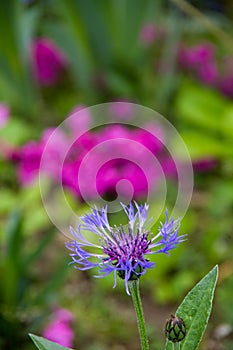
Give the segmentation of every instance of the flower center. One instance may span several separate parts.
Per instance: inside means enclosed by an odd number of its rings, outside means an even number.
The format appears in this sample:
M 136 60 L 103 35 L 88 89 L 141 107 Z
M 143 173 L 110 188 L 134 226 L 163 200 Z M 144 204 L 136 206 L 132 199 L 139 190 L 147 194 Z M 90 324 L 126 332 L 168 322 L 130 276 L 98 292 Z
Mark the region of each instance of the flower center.
M 114 241 L 107 240 L 106 244 L 103 248 L 103 250 L 108 257 L 106 260 L 111 261 L 113 265 L 119 268 L 118 273 L 119 277 L 124 279 L 126 271 L 131 271 L 129 280 L 138 279 L 141 275 L 144 269 L 140 263 L 144 264 L 146 259 L 144 257 L 145 254 L 149 253 L 149 246 L 151 242 L 148 238 L 148 233 L 144 232 L 143 234 L 137 233 L 137 235 L 134 235 L 130 232 L 125 234 L 123 231 L 119 231 L 116 233 L 112 234 Z

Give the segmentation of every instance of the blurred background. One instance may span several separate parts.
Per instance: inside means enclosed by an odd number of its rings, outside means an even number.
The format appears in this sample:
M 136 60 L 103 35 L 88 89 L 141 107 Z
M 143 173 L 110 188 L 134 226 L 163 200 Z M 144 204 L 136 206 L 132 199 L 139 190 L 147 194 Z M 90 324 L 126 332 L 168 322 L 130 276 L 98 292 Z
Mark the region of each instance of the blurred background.
M 182 222 L 181 232 L 190 234 L 188 240 L 172 252 L 171 256 L 156 256 L 156 267 L 141 278 L 141 290 L 152 350 L 160 350 L 164 343 L 164 324 L 190 289 L 218 262 L 221 269 L 210 323 L 200 348 L 208 350 L 233 349 L 233 313 L 232 309 L 233 271 L 233 240 L 232 229 L 233 187 L 233 4 L 228 1 L 207 0 L 203 1 L 166 0 L 65 0 L 17 1 L 0 1 L 0 180 L 0 239 L 1 245 L 0 268 L 0 349 L 35 349 L 26 334 L 35 333 L 79 350 L 121 350 L 140 349 L 133 307 L 121 281 L 113 291 L 113 276 L 99 280 L 93 278 L 94 272 L 81 272 L 68 265 L 70 259 L 64 245 L 65 239 L 51 223 L 42 205 L 38 180 L 39 163 L 45 143 L 52 131 L 74 110 L 101 103 L 115 101 L 128 101 L 149 107 L 164 115 L 175 127 L 186 143 L 191 157 L 194 171 L 194 190 L 190 206 Z M 73 162 L 68 161 L 63 176 L 63 183 L 70 199 L 79 216 L 88 208 L 72 181 Z M 106 129 L 90 133 L 80 140 L 75 153 L 75 165 L 106 133 Z M 119 164 L 109 163 L 102 175 L 111 172 L 111 182 L 98 181 L 101 195 L 106 198 L 114 198 L 114 187 L 119 178 L 113 174 Z M 172 198 L 172 165 L 163 158 Z M 134 177 L 135 199 L 143 200 L 145 187 L 140 187 Z M 107 131 L 111 134 L 123 135 L 127 130 L 116 125 Z M 123 163 L 120 179 L 129 175 L 128 164 Z M 115 111 L 116 115 L 127 115 L 128 111 L 120 108 Z M 143 142 L 148 135 L 136 135 L 134 129 L 130 131 Z M 148 140 L 147 147 L 152 149 L 156 140 Z M 62 147 L 62 138 L 55 145 L 55 151 Z

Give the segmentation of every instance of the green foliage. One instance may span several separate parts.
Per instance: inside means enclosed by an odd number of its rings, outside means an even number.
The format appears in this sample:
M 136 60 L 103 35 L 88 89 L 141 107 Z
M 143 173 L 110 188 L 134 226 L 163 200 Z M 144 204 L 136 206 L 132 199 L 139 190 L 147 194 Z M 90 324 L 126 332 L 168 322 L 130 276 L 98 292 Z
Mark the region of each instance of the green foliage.
M 1 32 L 4 34 L 0 43 L 1 56 L 0 57 L 0 99 L 8 103 L 22 113 L 35 112 L 36 89 L 31 78 L 30 59 L 28 54 L 30 41 L 34 35 L 35 27 L 37 23 L 38 13 L 35 9 L 24 11 L 21 3 L 16 0 L 12 0 L 12 1 L 0 3 L 0 24 Z
M 189 150 L 190 154 L 193 159 L 197 159 L 201 157 L 209 156 L 216 157 L 231 157 L 233 156 L 231 144 L 232 132 L 232 112 L 233 104 L 217 92 L 206 87 L 201 86 L 190 81 L 186 81 L 179 88 L 175 102 L 175 110 L 181 121 L 185 124 L 185 128 L 180 132 Z
M 23 121 L 18 118 L 17 119 L 13 117 L 12 117 L 7 124 L 2 128 L 0 128 L 0 138 L 6 142 L 6 141 L 11 143 L 9 144 L 16 146 L 21 145 L 27 142 L 27 140 L 31 138 L 32 137 L 34 133 L 32 128 L 27 124 Z
M 210 314 L 212 307 L 212 303 L 216 284 L 218 275 L 218 266 L 215 266 L 188 294 L 183 301 L 177 310 L 176 315 L 180 317 L 184 320 L 187 331 L 185 339 L 181 341 L 181 350 L 196 350 L 202 338 L 204 332 L 207 325 Z M 41 337 L 30 334 L 31 338 L 38 349 L 42 350 L 69 349 L 56 344 L 51 342 Z M 166 350 L 171 350 L 173 349 L 171 341 L 167 341 Z M 132 294 L 133 292 L 132 288 L 131 290 Z
M 71 350 L 70 348 L 64 347 L 56 343 L 50 341 L 41 337 L 31 334 L 29 334 L 30 337 L 36 346 L 39 350 Z
M 223 322 L 233 325 L 232 311 L 229 307 L 232 299 L 232 257 L 233 155 L 232 139 L 233 135 L 233 100 L 225 97 L 213 87 L 205 85 L 196 78 L 177 67 L 176 54 L 180 44 L 190 45 L 207 41 L 216 43 L 216 63 L 220 62 L 225 54 L 231 55 L 223 39 L 219 41 L 197 21 L 180 13 L 176 8 L 158 0 L 118 0 L 88 0 L 34 1 L 28 4 L 22 0 L 0 1 L 0 102 L 8 103 L 13 113 L 6 125 L 0 128 L 0 188 L 1 192 L 0 209 L 0 242 L 1 246 L 0 273 L 0 347 L 12 350 L 18 347 L 27 349 L 29 343 L 24 336 L 28 331 L 41 333 L 43 316 L 57 300 L 66 305 L 77 315 L 77 328 L 81 347 L 87 349 L 109 349 L 113 343 L 119 343 L 119 347 L 134 348 L 135 335 L 127 307 L 123 281 L 119 281 L 116 289 L 112 290 L 113 276 L 94 281 L 92 271 L 79 273 L 68 266 L 68 255 L 49 220 L 41 202 L 39 187 L 36 183 L 24 188 L 19 187 L 16 172 L 17 164 L 13 164 L 5 158 L 3 151 L 9 147 L 18 147 L 29 141 L 39 139 L 43 130 L 49 126 L 56 126 L 66 118 L 68 112 L 78 103 L 90 105 L 121 98 L 128 99 L 162 112 L 175 126 L 188 147 L 192 160 L 215 158 L 217 166 L 212 170 L 195 173 L 195 189 L 189 209 L 181 224 L 181 233 L 188 233 L 188 240 L 169 256 L 155 256 L 156 268 L 147 272 L 141 279 L 142 292 L 147 294 L 147 309 L 152 310 L 151 304 L 161 307 L 178 302 L 201 276 L 203 268 L 208 269 L 217 263 L 228 271 L 221 281 L 220 290 L 216 298 L 216 317 L 212 319 L 214 325 Z M 33 40 L 38 37 L 49 37 L 63 50 L 68 60 L 67 68 L 59 82 L 51 87 L 38 86 L 32 73 L 30 49 Z M 150 45 L 143 45 L 138 37 L 144 23 L 154 23 L 163 34 Z M 232 33 L 232 27 L 223 13 L 213 19 L 215 24 Z M 72 207 L 78 216 L 86 208 L 73 200 Z M 116 301 L 106 302 L 111 292 Z M 119 329 L 125 320 L 126 325 L 118 337 Z M 71 278 L 64 284 L 69 270 Z M 90 331 L 93 339 L 89 342 Z
M 188 330 L 187 334 L 185 338 L 181 343 L 181 350 L 196 350 L 201 340 L 209 319 L 210 313 L 212 308 L 212 304 L 214 293 L 215 288 L 218 275 L 218 266 L 215 266 L 187 295 L 177 310 L 176 314 L 183 319 L 185 323 Z M 172 343 L 167 340 L 166 350 L 172 350 Z
M 5 253 L 2 257 L 1 261 L 2 265 L 2 277 L 3 287 L 2 296 L 6 304 L 9 308 L 14 310 L 16 306 L 18 298 L 17 292 L 18 290 L 19 276 L 21 268 L 21 258 L 22 260 L 21 252 L 22 226 L 22 215 L 18 212 L 13 212 L 9 219 L 5 234 L 4 241 L 5 249 Z
M 11 214 L 8 220 L 7 225 L 1 238 L 1 242 L 3 250 L 0 261 L 1 290 L 0 297 L 0 345 L 4 348 L 12 350 L 17 346 L 21 346 L 26 349 L 27 340 L 25 336 L 30 322 L 30 328 L 39 321 L 34 316 L 34 309 L 40 305 L 42 313 L 44 313 L 43 309 L 52 297 L 56 297 L 56 291 L 64 281 L 67 276 L 68 262 L 63 256 L 59 255 L 51 267 L 46 268 L 49 282 L 43 279 L 44 271 L 35 272 L 35 267 L 40 263 L 45 253 L 54 241 L 56 231 L 53 229 L 47 229 L 41 237 L 35 236 L 31 239 L 34 232 L 30 230 L 30 236 L 25 235 L 24 216 L 20 210 L 14 210 Z M 37 281 L 40 280 L 40 285 L 38 288 Z

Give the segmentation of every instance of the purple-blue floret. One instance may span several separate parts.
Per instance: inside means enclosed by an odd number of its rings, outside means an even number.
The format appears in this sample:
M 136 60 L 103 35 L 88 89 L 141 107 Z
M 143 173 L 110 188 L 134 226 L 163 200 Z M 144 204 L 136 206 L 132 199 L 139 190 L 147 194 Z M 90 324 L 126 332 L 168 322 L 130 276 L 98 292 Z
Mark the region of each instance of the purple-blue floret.
M 148 260 L 150 254 L 161 253 L 169 254 L 168 252 L 176 247 L 177 245 L 185 240 L 186 235 L 178 236 L 180 224 L 180 220 L 169 219 L 167 209 L 166 212 L 166 219 L 164 224 L 161 223 L 158 234 L 154 236 L 146 227 L 149 205 L 145 204 L 139 205 L 135 202 L 128 205 L 121 204 L 128 218 L 128 228 L 125 230 L 122 225 L 111 227 L 108 220 L 107 209 L 107 205 L 101 209 L 93 208 L 90 213 L 80 218 L 81 222 L 78 227 L 77 233 L 72 227 L 71 232 L 75 239 L 66 243 L 66 247 L 73 252 L 70 255 L 76 268 L 80 270 L 87 270 L 95 267 L 99 267 L 99 273 L 96 277 L 103 277 L 108 275 L 113 272 L 115 281 L 114 288 L 116 285 L 116 277 L 117 275 L 125 280 L 126 293 L 129 294 L 128 282 L 132 280 L 138 279 L 141 275 L 145 274 L 147 269 L 152 267 L 156 264 Z M 98 239 L 98 244 L 91 242 L 85 238 L 82 231 L 88 231 L 93 233 Z M 88 247 L 99 251 L 99 254 L 88 252 Z

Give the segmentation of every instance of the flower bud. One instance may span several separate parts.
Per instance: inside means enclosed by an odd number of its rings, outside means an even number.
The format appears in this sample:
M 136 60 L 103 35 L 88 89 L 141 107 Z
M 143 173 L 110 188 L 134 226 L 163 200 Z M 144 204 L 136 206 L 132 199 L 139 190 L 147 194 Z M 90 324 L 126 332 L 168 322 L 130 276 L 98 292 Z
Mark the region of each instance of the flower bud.
M 171 315 L 171 317 L 166 323 L 165 330 L 165 334 L 168 340 L 172 341 L 173 343 L 182 341 L 185 337 L 187 332 L 185 324 L 182 318 L 179 318 L 181 317 Z

